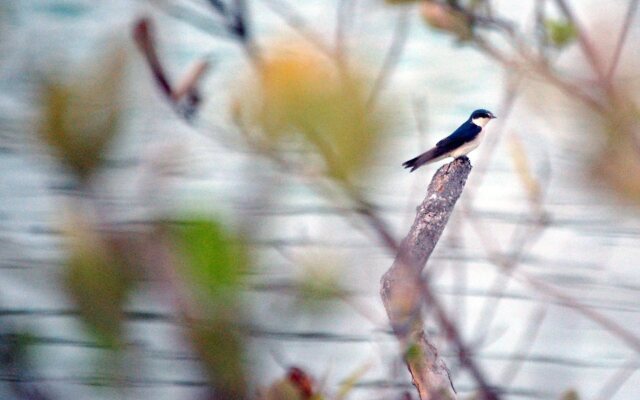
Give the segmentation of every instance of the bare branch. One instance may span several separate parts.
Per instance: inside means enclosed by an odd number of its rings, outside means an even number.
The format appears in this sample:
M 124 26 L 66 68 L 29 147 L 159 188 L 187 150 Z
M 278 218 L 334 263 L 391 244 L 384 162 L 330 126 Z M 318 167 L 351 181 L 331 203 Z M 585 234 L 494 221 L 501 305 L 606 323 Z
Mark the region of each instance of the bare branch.
M 164 95 L 178 114 L 188 120 L 193 116 L 200 103 L 201 97 L 198 88 L 198 84 L 210 65 L 207 60 L 198 61 L 178 85 L 173 87 L 165 70 L 158 54 L 153 28 L 153 24 L 151 20 L 147 18 L 142 18 L 136 22 L 133 31 L 134 39 L 140 51 L 143 55 L 157 84 Z
M 394 263 L 381 279 L 381 297 L 390 320 L 394 332 L 405 349 L 405 360 L 422 400 L 440 398 L 455 399 L 456 395 L 451 382 L 446 365 L 425 334 L 420 311 L 422 300 L 434 311 L 440 325 L 448 338 L 456 348 L 460 362 L 467 368 L 478 384 L 484 399 L 498 399 L 497 394 L 489 385 L 464 344 L 458 330 L 449 318 L 426 281 L 421 278 L 421 273 L 436 245 L 461 194 L 472 167 L 467 157 L 462 157 L 455 160 L 439 169 L 430 183 L 425 200 L 419 207 L 414 223 L 400 247 Z
M 155 43 L 153 29 L 153 25 L 150 19 L 146 18 L 141 18 L 136 24 L 133 31 L 136 44 L 145 58 L 158 85 L 161 89 L 164 95 L 171 99 L 172 96 L 172 88 L 168 78 L 158 56 Z
M 172 92 L 172 99 L 175 101 L 179 101 L 188 95 L 197 95 L 197 86 L 210 67 L 210 63 L 206 60 L 199 60 L 193 64 L 189 71 L 185 74 L 181 81 L 177 84 Z

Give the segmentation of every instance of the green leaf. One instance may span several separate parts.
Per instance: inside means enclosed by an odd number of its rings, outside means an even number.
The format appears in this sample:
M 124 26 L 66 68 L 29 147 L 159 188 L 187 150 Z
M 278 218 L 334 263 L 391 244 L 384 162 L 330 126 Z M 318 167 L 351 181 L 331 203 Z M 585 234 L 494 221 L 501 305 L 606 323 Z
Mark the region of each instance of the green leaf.
M 416 362 L 421 359 L 423 358 L 423 354 L 422 350 L 418 344 L 416 343 L 411 343 L 407 348 L 405 352 L 405 361 L 406 359 L 409 364 Z
M 223 317 L 207 321 L 191 323 L 191 337 L 196 350 L 200 357 L 218 396 L 222 399 L 245 399 L 247 383 L 244 366 L 244 343 L 240 334 L 235 326 L 227 319 Z
M 544 24 L 549 41 L 558 48 L 563 48 L 572 43 L 576 39 L 577 33 L 575 26 L 568 21 L 547 19 Z
M 121 342 L 123 315 L 123 307 L 133 282 L 133 277 L 130 269 L 119 257 L 111 252 L 106 244 L 97 234 L 82 223 L 78 223 L 69 230 L 68 238 L 70 243 L 71 253 L 66 266 L 64 277 L 68 292 L 78 308 L 81 317 L 99 344 L 115 349 L 119 347 Z
M 196 286 L 210 296 L 216 298 L 223 294 L 234 293 L 241 281 L 248 268 L 248 256 L 246 246 L 238 237 L 229 231 L 220 223 L 214 220 L 201 218 L 195 218 L 181 222 L 178 227 L 174 230 L 181 253 L 186 261 L 185 270 L 186 276 L 189 282 Z
M 244 357 L 244 339 L 238 327 L 238 321 L 243 315 L 243 310 L 239 300 L 239 286 L 248 268 L 249 260 L 247 249 L 243 241 L 221 223 L 210 218 L 194 217 L 184 219 L 174 226 L 172 230 L 181 258 L 185 261 L 181 275 L 187 284 L 187 288 L 195 301 L 194 308 L 198 312 L 193 315 L 183 315 L 188 327 L 192 342 L 208 375 L 217 396 L 221 398 L 246 398 L 246 381 Z

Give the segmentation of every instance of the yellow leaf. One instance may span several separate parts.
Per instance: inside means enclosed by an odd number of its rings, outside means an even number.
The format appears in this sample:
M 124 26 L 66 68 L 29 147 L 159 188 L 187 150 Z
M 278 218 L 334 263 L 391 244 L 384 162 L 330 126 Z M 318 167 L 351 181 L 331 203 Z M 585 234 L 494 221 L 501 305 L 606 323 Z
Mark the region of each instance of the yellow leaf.
M 44 87 L 43 95 L 44 111 L 39 131 L 42 137 L 53 149 L 58 158 L 82 179 L 86 179 L 99 164 L 107 145 L 116 134 L 121 113 L 119 96 L 124 73 L 125 61 L 124 53 L 120 50 L 105 55 L 101 65 L 84 77 L 78 77 L 76 81 L 71 83 L 51 82 Z

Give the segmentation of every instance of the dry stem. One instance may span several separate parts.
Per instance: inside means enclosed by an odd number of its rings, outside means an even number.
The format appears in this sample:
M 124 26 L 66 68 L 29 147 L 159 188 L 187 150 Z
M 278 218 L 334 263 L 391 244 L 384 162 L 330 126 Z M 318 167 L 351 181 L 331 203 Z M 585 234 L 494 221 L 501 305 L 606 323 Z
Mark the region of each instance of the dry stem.
M 456 203 L 461 194 L 472 167 L 467 157 L 463 157 L 455 160 L 439 169 L 430 183 L 426 197 L 419 207 L 414 223 L 407 236 L 403 241 L 394 263 L 381 279 L 381 296 L 394 332 L 405 350 L 405 360 L 421 399 L 456 399 L 456 394 L 450 379 L 446 365 L 424 331 L 420 310 L 422 302 L 437 309 L 444 320 L 439 321 L 442 326 L 451 326 L 451 330 L 445 329 L 448 338 L 453 340 L 451 333 L 455 333 L 457 350 L 460 354 L 460 360 L 478 382 L 482 396 L 486 399 L 494 399 L 498 396 L 487 384 L 479 369 L 470 357 L 457 332 L 438 305 L 428 283 L 421 278 L 421 274 L 445 227 Z

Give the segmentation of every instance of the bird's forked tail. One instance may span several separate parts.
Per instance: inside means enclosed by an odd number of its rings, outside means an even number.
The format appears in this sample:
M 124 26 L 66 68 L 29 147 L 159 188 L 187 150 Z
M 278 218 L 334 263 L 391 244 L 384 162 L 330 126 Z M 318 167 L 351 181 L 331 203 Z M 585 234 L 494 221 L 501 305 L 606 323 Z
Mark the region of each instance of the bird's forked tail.
M 436 161 L 442 158 L 442 154 L 441 149 L 435 147 L 431 149 L 414 158 L 407 161 L 402 164 L 404 168 L 410 169 L 410 173 L 422 166 L 430 162 Z

